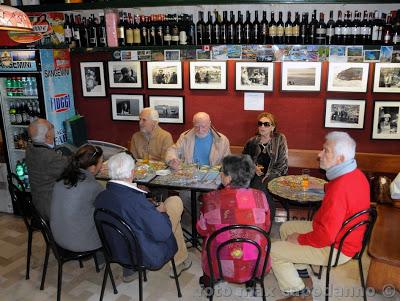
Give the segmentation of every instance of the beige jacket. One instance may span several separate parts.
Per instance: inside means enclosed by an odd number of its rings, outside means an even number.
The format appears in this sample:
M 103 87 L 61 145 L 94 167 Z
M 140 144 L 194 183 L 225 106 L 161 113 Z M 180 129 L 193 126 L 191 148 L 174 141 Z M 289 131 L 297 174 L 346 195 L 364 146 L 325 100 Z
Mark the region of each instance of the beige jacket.
M 182 160 L 186 163 L 193 163 L 193 157 L 195 141 L 195 133 L 193 129 L 190 129 L 180 135 L 178 141 L 167 150 L 166 159 L 166 163 L 173 159 L 178 159 Z M 210 166 L 221 164 L 223 158 L 230 154 L 230 146 L 228 138 L 224 135 L 218 132 L 211 128 L 211 132 L 213 136 L 213 142 L 209 156 Z
M 173 143 L 172 137 L 170 133 L 157 126 L 154 130 L 149 140 L 147 138 L 141 131 L 137 132 L 133 134 L 131 139 L 130 146 L 130 150 L 136 159 L 142 159 L 148 148 L 149 156 L 150 160 L 164 161 L 167 150 Z

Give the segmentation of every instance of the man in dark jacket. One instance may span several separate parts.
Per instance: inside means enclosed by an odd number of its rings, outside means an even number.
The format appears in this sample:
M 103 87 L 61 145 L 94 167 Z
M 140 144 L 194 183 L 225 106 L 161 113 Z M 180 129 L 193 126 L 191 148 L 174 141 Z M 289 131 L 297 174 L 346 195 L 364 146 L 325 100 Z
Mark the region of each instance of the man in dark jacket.
M 191 265 L 188 255 L 180 223 L 181 215 L 183 211 L 182 200 L 178 197 L 170 197 L 163 203 L 157 204 L 157 206 L 146 198 L 146 192 L 140 189 L 133 183 L 135 163 L 133 159 L 125 153 L 120 153 L 111 157 L 108 161 L 108 167 L 109 175 L 111 179 L 108 183 L 105 191 L 101 192 L 96 199 L 95 204 L 95 208 L 105 208 L 110 210 L 122 217 L 132 228 L 137 238 L 141 248 L 143 258 L 143 265 L 151 269 L 156 269 L 162 267 L 175 254 L 174 258 L 177 266 L 178 276 L 183 271 L 188 269 Z M 129 262 L 128 255 L 124 250 L 124 246 L 118 246 L 119 242 L 115 240 L 116 244 L 114 244 L 117 257 L 124 262 Z M 133 280 L 137 277 L 137 273 L 130 270 L 124 269 L 124 281 L 129 282 Z

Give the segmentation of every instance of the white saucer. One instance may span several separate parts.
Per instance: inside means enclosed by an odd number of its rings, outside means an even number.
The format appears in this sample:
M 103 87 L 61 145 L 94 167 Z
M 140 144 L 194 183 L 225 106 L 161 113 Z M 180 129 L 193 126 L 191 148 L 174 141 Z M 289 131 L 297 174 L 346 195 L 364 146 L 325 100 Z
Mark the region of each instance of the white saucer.
M 165 176 L 170 174 L 172 172 L 168 169 L 164 169 L 162 170 L 158 170 L 156 171 L 156 175 L 161 176 Z

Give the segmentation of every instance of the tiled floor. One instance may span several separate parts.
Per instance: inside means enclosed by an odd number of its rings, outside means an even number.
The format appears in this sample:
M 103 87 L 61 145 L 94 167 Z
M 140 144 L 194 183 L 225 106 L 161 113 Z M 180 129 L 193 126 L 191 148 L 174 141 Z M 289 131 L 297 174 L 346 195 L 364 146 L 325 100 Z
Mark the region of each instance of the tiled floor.
M 0 214 L 0 301 L 45 301 L 56 300 L 57 271 L 56 262 L 51 254 L 45 287 L 43 291 L 39 290 L 40 280 L 44 255 L 44 243 L 40 234 L 35 233 L 31 270 L 31 278 L 25 281 L 26 251 L 27 232 L 21 218 L 6 214 Z M 64 265 L 62 297 L 62 301 L 83 300 L 99 300 L 103 272 L 99 273 L 95 272 L 93 261 L 89 261 L 84 264 L 84 268 L 80 269 L 78 262 L 69 262 Z M 350 262 L 334 270 L 331 280 L 335 288 L 333 297 L 329 300 L 363 300 L 354 296 L 360 293 L 358 273 L 356 262 Z M 155 272 L 150 272 L 148 276 L 148 282 L 144 284 L 144 299 L 148 301 L 164 300 L 178 300 L 174 281 L 168 277 L 169 269 L 165 266 L 162 270 Z M 186 301 L 208 300 L 198 285 L 198 278 L 202 273 L 200 263 L 200 251 L 190 249 L 190 256 L 193 261 L 192 267 L 181 275 L 180 281 L 183 297 L 179 300 Z M 121 281 L 121 269 L 115 265 L 113 269 L 118 291 L 117 295 L 113 294 L 110 281 L 107 286 L 104 300 L 138 300 L 138 281 L 126 284 Z M 215 300 L 261 300 L 261 297 L 254 297 L 245 291 L 244 286 L 221 283 L 217 287 Z M 272 272 L 266 276 L 265 281 L 267 300 L 275 300 L 282 297 Z M 323 296 L 318 296 L 324 283 L 314 278 L 314 287 L 317 294 L 313 300 L 324 300 Z M 378 295 L 371 296 L 367 300 L 385 301 L 400 300 L 399 293 L 395 296 L 388 298 Z M 369 259 L 365 258 L 365 271 L 368 271 Z M 278 227 L 274 225 L 272 237 L 276 236 Z

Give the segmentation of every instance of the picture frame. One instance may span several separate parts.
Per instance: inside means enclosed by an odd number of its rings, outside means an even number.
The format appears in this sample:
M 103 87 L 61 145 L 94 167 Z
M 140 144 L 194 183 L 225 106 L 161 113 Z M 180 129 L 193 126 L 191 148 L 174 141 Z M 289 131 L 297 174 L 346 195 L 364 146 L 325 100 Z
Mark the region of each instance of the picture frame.
M 111 94 L 112 120 L 139 121 L 139 113 L 143 110 L 144 106 L 144 94 L 137 94 L 133 95 L 129 94 Z
M 304 91 L 315 92 L 320 91 L 321 81 L 321 62 L 282 62 L 282 68 L 281 91 Z
M 81 62 L 80 65 L 81 77 L 82 89 L 82 93 L 84 97 L 97 97 L 106 96 L 106 91 L 104 75 L 104 69 L 103 62 Z
M 179 49 L 167 50 L 168 49 L 164 50 L 164 60 L 167 61 L 180 61 L 180 51 Z
M 374 100 L 373 120 L 371 138 L 373 139 L 400 140 L 400 131 L 399 127 L 400 119 L 400 101 L 396 101 Z
M 400 63 L 376 63 L 375 66 L 373 92 L 392 93 L 400 93 Z
M 363 129 L 364 127 L 365 115 L 366 101 L 364 100 L 336 99 L 326 99 L 325 114 L 325 119 L 324 124 L 325 128 L 333 128 L 356 129 Z
M 113 88 L 143 88 L 142 81 L 141 61 L 108 61 L 109 86 Z
M 184 96 L 168 96 L 152 95 L 148 97 L 149 99 L 149 106 L 159 112 L 159 123 L 163 123 L 184 124 Z
M 336 92 L 367 92 L 368 85 L 369 63 L 335 63 L 329 63 L 327 86 L 327 91 Z
M 153 62 L 147 62 L 147 75 L 148 89 L 183 89 L 182 72 L 182 63 L 179 61 L 155 61 Z
M 242 91 L 273 91 L 274 64 L 275 63 L 257 62 L 235 62 L 235 90 Z
M 193 62 L 193 61 L 189 63 L 190 77 L 190 89 L 211 90 L 227 90 L 227 65 L 225 61 L 217 62 L 219 61 L 199 61 Z

